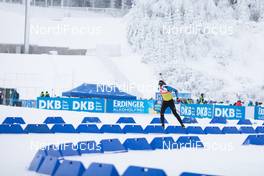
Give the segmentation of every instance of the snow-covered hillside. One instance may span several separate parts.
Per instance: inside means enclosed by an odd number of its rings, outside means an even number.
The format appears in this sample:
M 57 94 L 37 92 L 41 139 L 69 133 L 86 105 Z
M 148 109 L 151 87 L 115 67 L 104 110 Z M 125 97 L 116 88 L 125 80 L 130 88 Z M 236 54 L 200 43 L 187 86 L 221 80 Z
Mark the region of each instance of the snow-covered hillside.
M 127 16 L 128 21 L 128 42 L 135 51 L 143 55 L 143 61 L 148 64 L 153 66 L 156 72 L 161 72 L 167 81 L 182 90 L 189 91 L 197 95 L 204 92 L 208 98 L 223 100 L 234 100 L 238 98 L 247 99 L 260 100 L 264 100 L 264 80 L 263 76 L 264 57 L 263 59 L 264 51 L 263 43 L 264 35 L 264 25 L 263 21 L 264 9 L 264 1 L 254 1 L 241 0 L 237 1 L 219 0 L 161 0 L 157 1 L 153 0 L 138 0 L 136 5 Z

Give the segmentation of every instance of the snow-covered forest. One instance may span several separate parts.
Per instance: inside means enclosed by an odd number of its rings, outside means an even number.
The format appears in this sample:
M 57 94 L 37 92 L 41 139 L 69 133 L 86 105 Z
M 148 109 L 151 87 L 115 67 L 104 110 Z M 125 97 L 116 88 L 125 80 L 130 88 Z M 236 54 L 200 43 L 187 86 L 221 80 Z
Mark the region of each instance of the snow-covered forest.
M 128 29 L 127 38 L 130 45 L 133 50 L 143 55 L 143 61 L 148 64 L 152 65 L 157 74 L 162 73 L 165 80 L 179 89 L 191 92 L 195 95 L 205 92 L 208 98 L 223 100 L 242 99 L 263 100 L 264 96 L 264 77 L 263 79 L 264 53 L 263 46 L 264 28 L 263 24 L 264 14 L 264 1 L 260 0 L 138 0 L 130 12 L 126 17 L 128 20 Z

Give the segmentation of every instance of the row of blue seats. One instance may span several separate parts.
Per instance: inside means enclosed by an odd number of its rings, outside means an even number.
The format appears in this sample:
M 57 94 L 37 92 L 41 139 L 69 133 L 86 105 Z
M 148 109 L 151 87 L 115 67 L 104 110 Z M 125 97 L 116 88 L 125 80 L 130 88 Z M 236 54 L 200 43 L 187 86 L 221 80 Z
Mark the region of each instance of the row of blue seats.
M 198 126 L 189 126 L 185 128 L 178 126 L 168 126 L 165 130 L 159 125 L 149 125 L 144 128 L 139 125 L 125 125 L 122 129 L 120 125 L 113 124 L 115 125 L 106 124 L 102 125 L 100 129 L 96 124 L 81 124 L 75 129 L 72 124 L 54 124 L 51 129 L 45 124 L 28 124 L 24 130 L 19 124 L 15 124 L 9 125 L 3 124 L 5 125 L 0 125 L 0 133 L 6 134 L 10 134 L 15 133 L 15 134 L 24 133 L 121 133 L 146 133 L 144 134 L 153 133 L 163 133 L 186 134 L 236 134 L 247 133 L 264 133 L 264 126 L 259 126 L 254 129 L 252 126 L 241 126 L 239 129 L 233 126 L 227 126 L 222 128 L 222 130 L 216 126 L 208 126 L 203 129 L 202 127 Z
M 25 124 L 25 122 L 23 118 L 21 117 L 7 117 L 3 122 L 2 124 Z M 47 117 L 44 121 L 43 123 L 48 124 L 56 124 L 65 123 L 64 119 L 61 117 Z M 133 124 L 135 124 L 136 123 L 134 119 L 131 117 L 120 117 L 117 121 L 116 123 Z M 81 123 L 101 123 L 101 120 L 97 117 L 85 117 L 82 121 Z M 227 122 L 226 118 L 216 117 L 209 122 L 212 124 L 227 124 Z M 193 118 L 191 118 L 185 117 L 187 118 L 183 118 L 183 123 L 191 124 L 198 123 L 197 119 Z M 240 125 L 252 125 L 252 122 L 248 119 L 240 119 L 237 124 Z M 161 118 L 157 117 L 151 120 L 150 124 L 161 124 L 160 119 Z M 165 118 L 165 123 L 168 124 L 168 122 Z
M 67 156 L 73 156 L 90 153 L 118 152 L 122 152 L 130 150 L 143 150 L 166 149 L 176 149 L 184 147 L 187 148 L 202 148 L 204 147 L 198 136 L 180 136 L 176 141 L 171 137 L 155 137 L 150 144 L 145 138 L 127 138 L 123 144 L 117 139 L 105 139 L 100 141 L 100 144 L 97 145 L 95 141 L 85 141 L 79 142 L 75 147 L 73 143 L 60 144 L 57 148 L 55 145 L 51 145 L 43 149 L 38 151 L 30 165 L 29 170 L 37 172 L 43 174 L 62 176 L 69 175 L 73 176 L 86 175 L 92 176 L 93 175 L 119 175 L 116 169 L 111 165 L 107 165 L 103 164 L 91 166 L 86 170 L 80 162 L 64 160 L 62 157 Z M 123 174 L 128 176 L 133 175 L 141 176 L 142 175 L 148 175 L 152 176 L 166 175 L 164 171 L 160 169 L 138 167 L 134 166 L 130 166 Z M 62 160 L 62 163 L 59 161 Z
M 36 155 L 32 162 L 34 162 L 30 165 L 29 170 L 34 171 L 38 173 L 50 175 L 55 176 L 121 176 L 121 175 L 113 164 L 97 163 L 91 163 L 87 169 L 84 167 L 83 163 L 79 161 L 65 160 L 59 160 L 58 158 L 50 156 L 46 156 Z M 138 166 L 128 166 L 128 168 L 123 172 L 122 176 L 167 176 L 166 172 L 164 170 L 156 168 L 150 168 Z M 184 172 L 179 175 L 182 176 L 210 176 L 205 174 L 192 173 L 188 172 Z

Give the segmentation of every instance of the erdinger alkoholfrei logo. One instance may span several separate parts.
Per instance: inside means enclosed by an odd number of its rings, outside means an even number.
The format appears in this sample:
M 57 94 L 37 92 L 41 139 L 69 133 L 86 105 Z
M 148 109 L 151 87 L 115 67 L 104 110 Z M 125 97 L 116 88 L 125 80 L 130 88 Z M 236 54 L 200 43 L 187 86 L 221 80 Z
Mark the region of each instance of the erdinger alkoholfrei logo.
M 144 102 L 140 101 L 136 101 L 122 100 L 114 100 L 113 103 L 113 107 L 116 108 L 144 108 Z

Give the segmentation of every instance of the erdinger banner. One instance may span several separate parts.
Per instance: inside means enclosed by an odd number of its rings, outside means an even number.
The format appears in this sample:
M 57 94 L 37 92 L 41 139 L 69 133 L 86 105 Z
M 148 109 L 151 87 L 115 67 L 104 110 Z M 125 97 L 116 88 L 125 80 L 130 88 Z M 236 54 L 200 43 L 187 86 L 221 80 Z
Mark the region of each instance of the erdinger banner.
M 153 101 L 143 100 L 107 100 L 107 105 L 106 112 L 111 113 L 149 113 L 151 108 L 152 110 L 153 108 Z
M 200 118 L 206 118 L 221 117 L 229 119 L 241 119 L 245 118 L 245 107 L 241 106 L 228 106 L 224 105 L 196 104 L 181 104 L 180 109 L 180 115 L 185 117 Z
M 254 114 L 254 118 L 258 120 L 264 120 L 264 107 L 259 106 L 255 106 Z
M 95 112 L 104 112 L 104 99 L 100 99 L 78 98 L 43 98 L 39 97 L 37 100 L 37 108 L 41 109 L 56 110 L 63 110 L 76 111 Z

